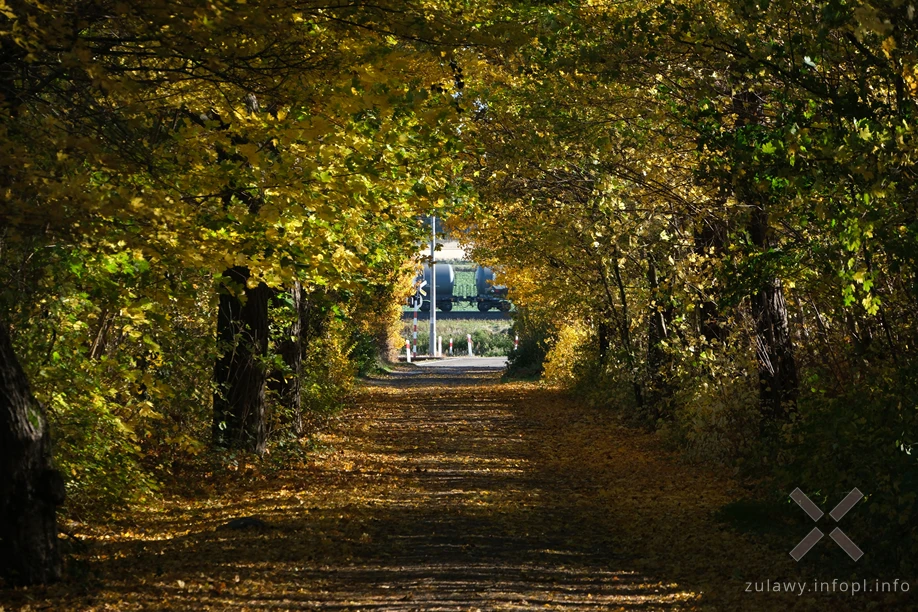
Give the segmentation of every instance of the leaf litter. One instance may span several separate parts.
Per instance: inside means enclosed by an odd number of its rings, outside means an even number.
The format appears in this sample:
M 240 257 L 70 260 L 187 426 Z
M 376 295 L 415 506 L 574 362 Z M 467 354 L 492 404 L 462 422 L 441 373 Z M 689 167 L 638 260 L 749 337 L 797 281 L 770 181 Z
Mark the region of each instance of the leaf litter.
M 736 482 L 668 454 L 653 435 L 620 426 L 611 413 L 583 405 L 536 382 L 502 382 L 496 372 L 422 372 L 408 368 L 369 380 L 354 397 L 353 405 L 317 436 L 317 450 L 295 469 L 265 470 L 251 463 L 233 473 L 189 475 L 177 478 L 161 501 L 107 523 L 72 524 L 69 538 L 74 541 L 67 579 L 52 586 L 0 591 L 3 610 L 283 610 L 287 609 L 382 610 L 769 610 L 848 609 L 845 600 L 809 599 L 790 594 L 746 593 L 747 582 L 797 578 L 786 551 L 732 530 L 715 519 L 718 510 L 742 494 Z

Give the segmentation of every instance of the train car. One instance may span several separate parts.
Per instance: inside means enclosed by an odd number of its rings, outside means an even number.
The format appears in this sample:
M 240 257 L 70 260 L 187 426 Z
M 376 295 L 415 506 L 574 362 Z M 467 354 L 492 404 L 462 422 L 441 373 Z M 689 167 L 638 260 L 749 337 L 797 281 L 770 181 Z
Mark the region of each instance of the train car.
M 474 285 L 456 285 L 456 275 L 454 267 L 449 264 L 436 264 L 437 283 L 436 288 L 436 308 L 444 312 L 450 312 L 455 304 L 467 303 L 476 306 L 480 312 L 487 312 L 492 309 L 506 312 L 510 310 L 512 305 L 508 298 L 508 287 L 495 283 L 496 273 L 491 268 L 476 266 L 474 274 Z M 423 312 L 430 312 L 430 267 L 426 264 L 417 278 L 418 285 L 424 280 L 423 296 L 420 292 L 409 298 L 409 308 L 418 308 Z
M 440 311 L 448 312 L 452 310 L 454 299 L 455 275 L 453 266 L 449 264 L 438 264 L 435 266 L 436 278 L 436 306 Z M 430 310 L 430 266 L 425 264 L 423 271 L 423 279 L 427 283 L 426 288 L 427 295 L 424 299 L 420 307 L 422 311 L 427 312 Z
M 508 290 L 506 286 L 496 284 L 496 273 L 490 268 L 480 266 L 476 268 L 475 276 L 475 280 L 477 292 L 477 306 L 479 311 L 486 312 L 493 308 L 506 312 L 510 310 L 511 304 L 507 298 Z

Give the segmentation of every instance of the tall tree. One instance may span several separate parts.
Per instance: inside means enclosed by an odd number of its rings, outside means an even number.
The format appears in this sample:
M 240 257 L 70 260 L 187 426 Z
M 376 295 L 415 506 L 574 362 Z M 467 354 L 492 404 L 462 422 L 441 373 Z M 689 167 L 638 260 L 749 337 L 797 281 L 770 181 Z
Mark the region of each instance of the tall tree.
M 33 396 L 27 379 L 15 355 L 6 326 L 0 321 L 0 576 L 14 584 L 46 583 L 60 578 L 61 564 L 57 542 L 58 533 L 56 515 L 57 508 L 64 502 L 64 479 L 51 463 L 51 437 L 44 408 Z
M 268 387 L 277 395 L 286 417 L 289 421 L 295 436 L 302 436 L 304 432 L 302 391 L 303 357 L 306 342 L 308 342 L 306 325 L 308 324 L 306 298 L 301 281 L 296 281 L 287 293 L 289 300 L 288 312 L 289 322 L 280 330 L 277 351 L 281 358 L 283 365 L 283 370 L 276 369 L 272 372 Z M 282 306 L 286 306 L 283 300 L 278 300 Z
M 180 320 L 187 321 L 197 307 L 220 301 L 221 339 L 233 347 L 214 369 L 225 385 L 216 402 L 222 442 L 260 450 L 264 444 L 263 407 L 268 295 L 294 283 L 356 291 L 390 277 L 414 251 L 417 212 L 435 207 L 447 178 L 455 107 L 452 90 L 453 73 L 439 53 L 459 46 L 470 29 L 451 27 L 460 15 L 425 1 L 328 6 L 282 0 L 245 4 L 234 0 L 121 3 L 72 0 L 47 4 L 15 0 L 0 4 L 0 216 L 6 247 L 31 241 L 67 254 L 54 272 L 65 281 L 103 269 L 119 307 L 115 333 L 107 333 L 93 307 L 94 291 L 74 291 L 101 330 L 90 352 L 97 357 L 111 337 L 129 353 L 122 375 L 92 383 L 122 385 L 90 394 L 115 411 L 120 398 L 139 406 L 133 415 L 157 414 L 151 403 L 169 404 L 170 384 L 183 370 L 163 348 L 162 336 L 176 342 L 166 322 L 181 304 Z M 44 466 L 30 456 L 32 446 L 3 445 L 10 462 L 36 472 L 21 475 L 21 482 L 42 482 Z M 17 487 L 7 508 L 47 515 L 33 489 Z M 35 548 L 18 561 L 23 567 L 46 568 L 30 579 L 39 581 L 55 574 L 53 559 Z M 1 425 L 16 440 L 24 399 Z M 238 193 L 258 193 L 259 207 L 247 207 Z M 252 95 L 278 112 L 253 112 Z M 200 340 L 198 355 L 213 355 L 213 340 Z M 26 398 L 18 377 L 8 392 Z M 66 396 L 68 389 L 44 389 L 45 395 Z M 92 359 L 100 370 L 116 360 Z M 4 306 L 19 313 L 14 299 L 3 299 Z M 4 352 L 4 367 L 16 362 Z
M 265 396 L 268 373 L 267 359 L 269 338 L 269 325 L 268 308 L 272 290 L 262 281 L 252 288 L 245 286 L 251 276 L 246 268 L 236 267 L 224 273 L 224 287 L 220 295 L 217 326 L 218 334 L 218 346 L 222 353 L 215 366 L 215 378 L 217 385 L 213 402 L 213 437 L 215 445 L 225 448 L 240 448 L 260 453 L 265 451 L 267 441 Z

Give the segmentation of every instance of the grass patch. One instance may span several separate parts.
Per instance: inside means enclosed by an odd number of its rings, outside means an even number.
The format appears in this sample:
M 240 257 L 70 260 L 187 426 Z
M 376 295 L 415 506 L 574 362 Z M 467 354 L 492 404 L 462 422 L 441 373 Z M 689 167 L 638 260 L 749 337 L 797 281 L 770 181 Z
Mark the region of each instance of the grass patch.
M 448 355 L 449 339 L 453 338 L 454 354 L 465 354 L 467 350 L 467 335 L 471 334 L 473 338 L 473 351 L 476 356 L 506 356 L 513 347 L 513 339 L 510 334 L 511 320 L 501 320 L 447 319 L 437 321 L 437 332 L 443 339 L 443 353 Z M 418 323 L 418 353 L 427 353 L 429 334 L 429 322 L 425 320 Z M 411 340 L 412 330 L 412 321 L 403 321 L 402 336 Z

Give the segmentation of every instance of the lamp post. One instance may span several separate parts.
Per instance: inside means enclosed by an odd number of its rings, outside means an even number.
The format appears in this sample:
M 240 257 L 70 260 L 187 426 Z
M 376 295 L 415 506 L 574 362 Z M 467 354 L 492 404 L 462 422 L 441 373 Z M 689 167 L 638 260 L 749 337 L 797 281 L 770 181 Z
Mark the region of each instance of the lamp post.
M 432 357 L 436 355 L 436 278 L 435 257 L 436 235 L 436 216 L 431 215 L 431 260 L 430 264 L 431 278 L 429 296 L 430 294 L 430 323 L 429 346 L 429 355 Z

